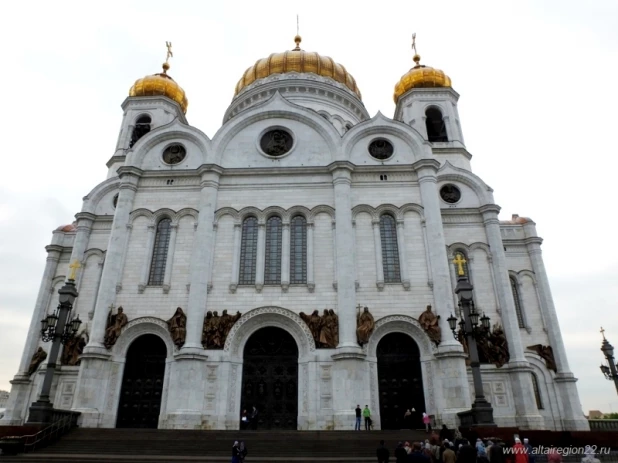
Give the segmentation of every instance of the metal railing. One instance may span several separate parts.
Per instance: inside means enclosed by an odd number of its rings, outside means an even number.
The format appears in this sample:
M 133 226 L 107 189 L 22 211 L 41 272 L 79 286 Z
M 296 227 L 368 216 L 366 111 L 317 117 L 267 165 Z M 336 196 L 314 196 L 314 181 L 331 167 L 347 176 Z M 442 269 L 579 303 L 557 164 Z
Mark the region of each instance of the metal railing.
M 618 419 L 597 419 L 593 420 L 589 420 L 590 430 L 593 431 L 618 431 Z
M 24 440 L 24 453 L 32 452 L 37 449 L 48 445 L 54 442 L 73 428 L 77 426 L 77 419 L 80 413 L 62 410 L 54 410 L 52 421 L 50 425 L 33 435 L 22 436 Z

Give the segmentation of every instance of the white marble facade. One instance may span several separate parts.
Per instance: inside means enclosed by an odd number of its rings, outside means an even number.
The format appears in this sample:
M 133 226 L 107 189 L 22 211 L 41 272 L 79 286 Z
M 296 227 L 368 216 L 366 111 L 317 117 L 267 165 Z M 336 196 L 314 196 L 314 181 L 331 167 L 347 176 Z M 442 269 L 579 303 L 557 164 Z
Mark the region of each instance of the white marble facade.
M 124 116 L 116 152 L 108 162 L 109 176 L 87 195 L 74 224 L 54 231 L 23 357 L 11 393 L 3 424 L 22 424 L 41 386 L 45 363 L 31 377 L 26 374 L 32 355 L 40 345 L 39 321 L 57 305 L 57 291 L 64 282 L 70 261 L 81 261 L 76 307 L 89 340 L 78 367 L 62 367 L 56 375 L 52 396 L 55 406 L 80 411 L 82 427 L 114 427 L 127 349 L 142 334 L 156 334 L 166 343 L 167 355 L 159 428 L 238 429 L 239 423 L 244 345 L 254 331 L 267 326 L 278 326 L 293 335 L 299 350 L 298 429 L 351 429 L 355 404 L 370 404 L 377 429 L 380 425 L 376 349 L 381 337 L 394 332 L 407 333 L 420 347 L 425 408 L 440 423 L 456 425 L 457 412 L 470 409 L 473 385 L 461 345 L 453 337 L 445 320 L 456 308 L 454 267 L 450 262 L 457 250 L 466 253 L 477 306 L 506 329 L 511 361 L 501 368 L 483 365 L 483 383 L 498 425 L 561 430 L 588 429 L 569 367 L 533 220 L 516 216 L 500 223 L 491 188 L 471 170 L 471 156 L 465 148 L 457 107 L 458 94 L 451 88 L 413 88 L 398 100 L 394 120 L 379 113 L 371 119 L 358 96 L 336 81 L 309 73 L 281 73 L 255 81 L 234 98 L 217 133 L 211 138 L 188 123 L 178 103 L 164 96 L 129 97 L 123 103 Z M 307 223 L 307 283 L 289 283 L 289 254 L 284 249 L 281 285 L 264 284 L 263 223 L 274 214 L 282 218 L 285 248 L 291 218 L 299 213 Z M 317 349 L 309 329 L 297 314 L 332 307 L 339 316 L 340 343 L 336 349 Z M 241 222 L 250 215 L 259 220 L 257 280 L 252 286 L 239 284 Z M 396 218 L 401 279 L 396 283 L 385 282 L 380 243 L 379 218 L 385 212 Z M 201 346 L 202 323 L 207 310 L 242 312 L 221 350 L 207 350 Z M 172 219 L 172 229 L 162 285 L 148 285 L 156 224 L 162 218 Z M 260 136 L 273 127 L 283 128 L 293 136 L 293 148 L 281 157 L 266 156 L 259 147 Z M 109 305 L 122 306 L 129 320 L 116 344 L 108 350 L 102 344 Z M 423 115 L 429 106 L 441 109 L 449 141 L 429 143 Z M 377 322 L 369 343 L 359 348 L 355 336 L 357 305 L 369 307 Z M 441 317 L 442 343 L 435 347 L 416 320 L 429 303 Z M 186 342 L 180 349 L 173 344 L 166 323 L 178 306 L 187 314 Z M 374 159 L 367 148 L 376 137 L 390 141 L 395 153 L 386 160 Z M 541 357 L 526 348 L 533 344 L 552 345 L 558 372 L 549 371 Z M 170 165 L 162 160 L 162 152 L 172 143 L 182 144 L 188 154 L 180 164 Z M 151 130 L 130 148 L 129 141 L 136 120 L 145 114 L 151 118 Z M 438 193 L 444 185 L 454 185 L 462 192 L 459 201 L 447 204 Z M 510 277 L 517 283 L 522 320 L 517 318 Z M 531 372 L 536 375 L 542 408 L 536 405 Z

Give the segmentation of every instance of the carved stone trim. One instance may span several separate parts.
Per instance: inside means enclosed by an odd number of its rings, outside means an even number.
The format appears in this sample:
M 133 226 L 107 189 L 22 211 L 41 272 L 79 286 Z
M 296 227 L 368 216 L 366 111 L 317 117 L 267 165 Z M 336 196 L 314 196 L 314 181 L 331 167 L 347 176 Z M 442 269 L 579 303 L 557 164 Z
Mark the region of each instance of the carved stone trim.
M 303 320 L 296 313 L 284 308 L 271 306 L 258 308 L 245 313 L 233 326 L 228 335 L 223 350 L 237 356 L 247 340 L 249 334 L 262 327 L 269 326 L 279 326 L 288 331 L 295 339 L 298 344 L 300 356 L 316 350 L 315 342 L 309 329 Z
M 112 355 L 121 358 L 125 358 L 128 349 L 131 343 L 140 336 L 146 334 L 153 334 L 157 335 L 165 342 L 167 350 L 167 357 L 171 358 L 174 352 L 175 347 L 170 336 L 167 323 L 163 320 L 153 317 L 142 317 L 130 321 L 123 329 L 118 339 L 115 344 L 111 349 Z
M 229 291 L 231 294 L 235 294 L 237 290 L 238 285 L 234 283 L 230 283 L 232 284 L 229 284 Z
M 427 397 L 428 409 L 435 414 L 437 410 L 436 409 L 434 392 L 433 375 L 432 366 L 432 362 L 428 361 L 424 363 L 424 374 L 425 394 L 426 399 Z
M 308 290 L 310 293 L 313 293 L 315 289 L 315 283 L 311 282 L 310 282 L 307 284 Z
M 437 348 L 430 340 L 417 320 L 409 316 L 403 315 L 392 315 L 381 318 L 377 321 L 373 332 L 367 345 L 363 346 L 363 350 L 370 356 L 375 357 L 378 343 L 382 337 L 389 333 L 398 332 L 406 333 L 418 344 L 422 357 L 433 357 L 437 352 Z

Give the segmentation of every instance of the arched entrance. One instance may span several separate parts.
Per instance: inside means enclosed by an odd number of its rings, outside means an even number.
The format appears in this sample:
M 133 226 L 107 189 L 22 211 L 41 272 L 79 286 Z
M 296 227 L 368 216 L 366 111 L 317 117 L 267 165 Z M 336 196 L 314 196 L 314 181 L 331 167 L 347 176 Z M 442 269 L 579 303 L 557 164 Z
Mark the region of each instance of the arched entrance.
M 285 330 L 275 327 L 265 327 L 252 334 L 244 347 L 241 410 L 246 409 L 248 413 L 254 405 L 258 410 L 257 429 L 297 429 L 298 401 L 298 360 L 299 354 L 298 347 L 293 337 Z M 256 427 L 254 422 L 251 427 Z
M 382 430 L 411 428 L 415 429 L 423 427 L 422 420 L 422 414 L 425 410 L 425 405 L 419 348 L 415 341 L 407 334 L 395 332 L 385 335 L 379 342 L 377 348 L 380 416 Z M 409 422 L 403 419 L 407 409 L 415 409 Z
M 151 334 L 139 336 L 130 346 L 127 353 L 119 403 L 116 427 L 121 428 L 157 428 L 160 411 L 165 370 L 165 362 L 167 351 L 164 341 L 158 336 Z

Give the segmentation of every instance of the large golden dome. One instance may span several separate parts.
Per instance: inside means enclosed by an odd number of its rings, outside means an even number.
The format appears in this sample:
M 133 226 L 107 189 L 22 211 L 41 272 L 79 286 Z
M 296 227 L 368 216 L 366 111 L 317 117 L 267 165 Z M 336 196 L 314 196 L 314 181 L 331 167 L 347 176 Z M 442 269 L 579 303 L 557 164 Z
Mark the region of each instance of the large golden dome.
M 170 66 L 167 62 L 163 64 L 163 72 L 158 74 L 150 75 L 137 80 L 129 90 L 129 97 L 154 96 L 165 96 L 178 103 L 185 114 L 188 106 L 188 100 L 184 90 L 166 73 Z
M 282 53 L 275 53 L 266 58 L 260 59 L 252 66 L 246 70 L 236 86 L 235 92 L 235 96 L 239 94 L 243 89 L 255 81 L 267 77 L 271 75 L 291 72 L 304 73 L 311 73 L 330 78 L 345 85 L 361 99 L 361 94 L 352 75 L 348 73 L 343 65 L 337 63 L 331 58 L 326 56 L 322 56 L 315 52 L 307 52 L 300 49 L 301 37 L 297 35 L 294 39 L 296 43 L 296 48 Z
M 409 90 L 413 88 L 451 87 L 451 80 L 443 71 L 426 66 L 420 64 L 420 56 L 416 53 L 413 58 L 416 65 L 401 77 L 400 81 L 396 84 L 394 94 L 394 100 L 396 104 L 398 99 Z

